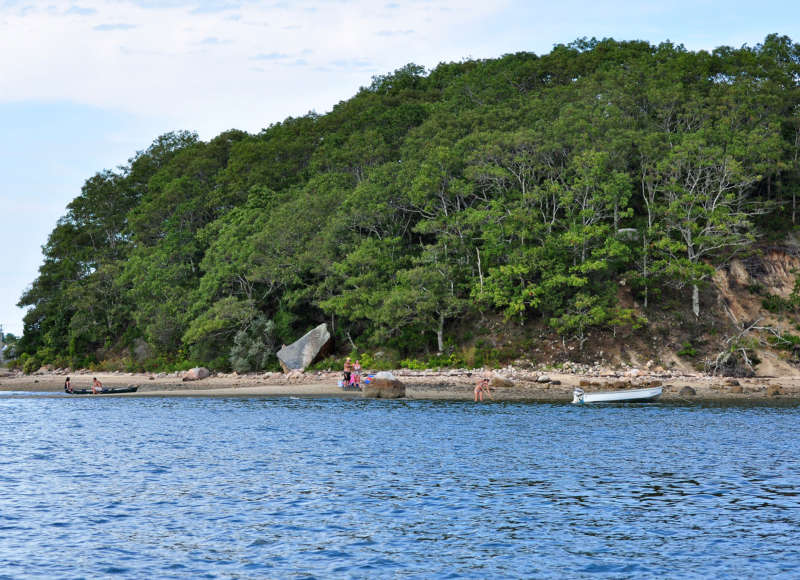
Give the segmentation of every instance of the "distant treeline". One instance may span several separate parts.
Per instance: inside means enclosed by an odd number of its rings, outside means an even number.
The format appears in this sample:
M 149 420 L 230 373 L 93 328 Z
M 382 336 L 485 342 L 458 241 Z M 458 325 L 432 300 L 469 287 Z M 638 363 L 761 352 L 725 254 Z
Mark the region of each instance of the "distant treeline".
M 584 40 L 557 46 L 548 54 L 517 53 L 494 59 L 442 64 L 430 71 L 412 64 L 379 78 L 327 114 L 289 118 L 254 135 L 232 129 L 205 143 L 189 132 L 164 134 L 122 167 L 91 176 L 48 238 L 39 275 L 18 303 L 29 308 L 18 350 L 37 363 L 84 365 L 125 357 L 151 368 L 190 361 L 245 370 L 268 366 L 275 344 L 288 343 L 323 320 L 332 326 L 339 348 L 388 348 L 403 356 L 451 349 L 454 327 L 483 316 L 501 314 L 513 322 L 539 320 L 567 339 L 582 341 L 590 328 L 646 324 L 648 309 L 661 308 L 662 290 L 680 291 L 702 317 L 699 289 L 719 265 L 763 235 L 780 235 L 796 223 L 800 188 L 800 44 L 773 34 L 756 46 L 692 52 L 677 44 Z M 622 279 L 642 308 L 623 308 L 618 298 Z

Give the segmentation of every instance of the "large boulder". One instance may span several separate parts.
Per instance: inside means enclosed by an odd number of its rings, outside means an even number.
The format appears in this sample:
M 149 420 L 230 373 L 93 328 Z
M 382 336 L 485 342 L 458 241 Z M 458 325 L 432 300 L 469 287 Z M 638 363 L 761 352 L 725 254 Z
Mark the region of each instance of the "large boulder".
M 491 388 L 509 388 L 514 387 L 514 382 L 508 378 L 498 375 L 493 375 L 490 380 L 489 384 Z
M 392 373 L 386 372 L 380 372 L 368 383 L 362 385 L 362 397 L 369 398 L 381 398 L 385 399 L 396 398 L 404 398 L 406 393 L 404 384 L 395 377 Z
M 331 337 L 326 324 L 323 323 L 310 331 L 302 337 L 288 346 L 284 346 L 278 351 L 277 356 L 283 370 L 287 374 L 293 370 L 303 370 L 318 359 L 326 355 L 330 349 Z
M 209 377 L 210 373 L 208 369 L 204 367 L 195 367 L 185 372 L 183 376 L 182 381 L 192 381 L 199 380 Z

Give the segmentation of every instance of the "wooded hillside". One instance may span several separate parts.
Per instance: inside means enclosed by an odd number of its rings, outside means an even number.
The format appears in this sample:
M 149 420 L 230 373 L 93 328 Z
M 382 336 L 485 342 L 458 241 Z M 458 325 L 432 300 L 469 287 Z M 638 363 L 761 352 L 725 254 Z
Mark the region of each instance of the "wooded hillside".
M 456 363 L 467 345 L 481 344 L 481 320 L 500 318 L 518 327 L 533 323 L 582 348 L 590 329 L 647 328 L 650 313 L 663 311 L 667 296 L 680 296 L 703 319 L 703 285 L 733 254 L 749 251 L 758 238 L 779 239 L 797 223 L 800 186 L 800 45 L 775 34 L 756 46 L 693 53 L 673 44 L 584 40 L 557 46 L 548 54 L 517 53 L 495 59 L 442 64 L 430 72 L 413 64 L 379 78 L 327 114 L 289 118 L 254 135 L 232 129 L 205 143 L 189 132 L 164 134 L 120 168 L 91 176 L 50 235 L 39 275 L 18 303 L 29 308 L 19 349 L 32 361 L 75 367 L 115 360 L 135 369 L 194 363 L 245 371 L 271 366 L 275 345 L 290 342 L 321 321 L 332 325 L 339 352 L 385 350 L 399 358 L 439 354 Z M 619 300 L 622 286 L 633 302 Z

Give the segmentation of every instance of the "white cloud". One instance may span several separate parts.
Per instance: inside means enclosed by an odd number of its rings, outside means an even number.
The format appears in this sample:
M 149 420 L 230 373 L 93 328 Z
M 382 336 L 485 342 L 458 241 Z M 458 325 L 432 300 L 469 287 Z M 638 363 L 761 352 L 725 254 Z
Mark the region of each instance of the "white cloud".
M 136 25 L 132 24 L 118 23 L 112 24 L 100 24 L 93 27 L 93 30 L 98 31 L 107 31 L 124 30 L 128 30 L 136 28 Z
M 252 131 L 290 115 L 300 115 L 311 109 L 323 112 L 370 81 L 370 75 L 387 73 L 411 61 L 430 66 L 446 59 L 461 59 L 464 50 L 451 41 L 461 31 L 500 9 L 503 3 L 486 3 L 481 0 L 414 0 L 389 6 L 368 1 L 304 0 L 290 3 L 174 1 L 157 3 L 126 0 L 84 0 L 66 10 L 54 11 L 47 2 L 28 3 L 28 9 L 0 7 L 0 52 L 14 57 L 0 61 L 0 94 L 4 100 L 65 100 L 173 120 L 178 126 L 199 130 L 203 139 L 235 126 Z

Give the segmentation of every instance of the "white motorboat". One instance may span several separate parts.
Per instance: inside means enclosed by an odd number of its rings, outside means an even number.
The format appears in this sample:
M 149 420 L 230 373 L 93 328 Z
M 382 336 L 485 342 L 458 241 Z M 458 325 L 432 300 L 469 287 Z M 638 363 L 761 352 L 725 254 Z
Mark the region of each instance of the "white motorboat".
M 648 388 L 598 392 L 585 392 L 579 388 L 575 388 L 573 394 L 574 395 L 572 403 L 576 404 L 593 403 L 613 402 L 617 403 L 622 402 L 648 402 L 657 399 L 662 393 L 662 386 Z

